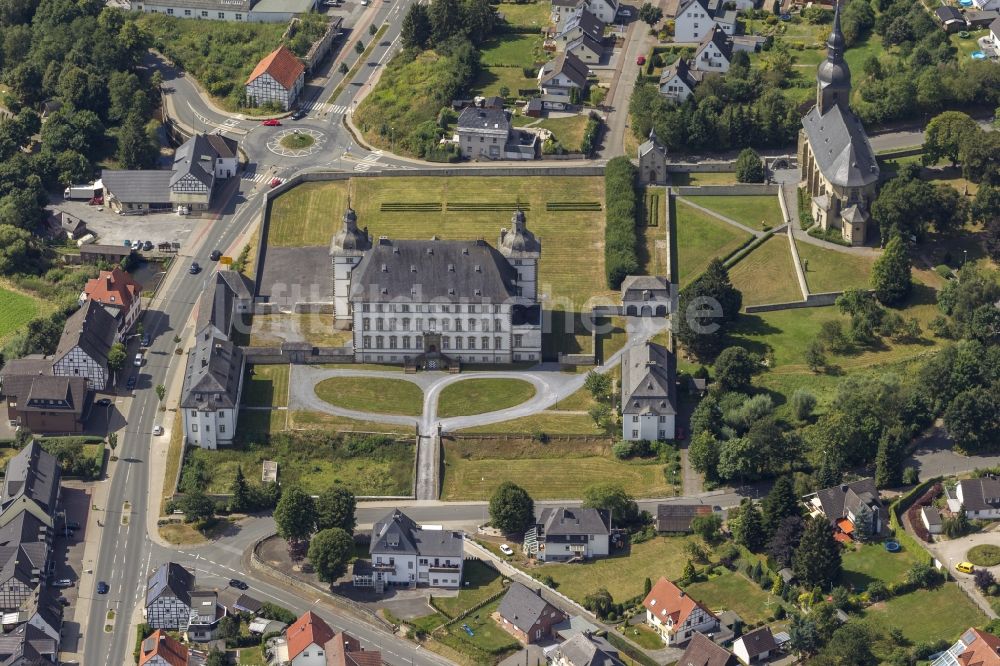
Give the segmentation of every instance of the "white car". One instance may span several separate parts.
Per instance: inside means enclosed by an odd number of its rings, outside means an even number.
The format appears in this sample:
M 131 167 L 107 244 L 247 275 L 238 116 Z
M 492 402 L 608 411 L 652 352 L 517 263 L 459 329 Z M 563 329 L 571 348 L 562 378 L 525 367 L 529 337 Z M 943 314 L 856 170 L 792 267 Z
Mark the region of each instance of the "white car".
M 142 355 L 141 353 L 137 353 L 134 360 L 134 365 L 138 367 L 142 365 Z
M 162 435 L 164 431 L 162 426 L 160 425 L 155 425 L 152 430 L 152 434 L 155 436 L 158 436 Z
M 514 553 L 510 546 L 505 543 L 500 545 L 499 549 L 503 554 L 511 557 Z

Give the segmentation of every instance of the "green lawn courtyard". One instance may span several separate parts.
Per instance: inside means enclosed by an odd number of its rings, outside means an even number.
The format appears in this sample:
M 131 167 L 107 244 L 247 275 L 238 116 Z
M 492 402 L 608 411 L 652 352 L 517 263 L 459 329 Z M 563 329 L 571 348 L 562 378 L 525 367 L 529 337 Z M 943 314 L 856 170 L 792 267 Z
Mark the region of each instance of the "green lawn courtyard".
M 821 248 L 815 245 L 796 240 L 796 248 L 803 267 L 810 293 L 823 293 L 844 290 L 850 288 L 868 288 L 871 269 L 876 257 L 854 254 Z
M 288 405 L 288 393 L 290 366 L 286 365 L 257 365 L 255 366 L 248 366 L 244 374 L 244 384 L 241 405 L 245 407 L 283 407 Z
M 804 300 L 795 271 L 794 263 L 786 236 L 779 233 L 765 241 L 728 270 L 732 283 L 743 293 L 743 306 L 798 301 Z
M 423 412 L 423 393 L 419 386 L 409 381 L 384 378 L 366 377 L 335 377 L 319 382 L 314 389 L 317 397 L 333 405 L 348 409 L 364 412 L 418 416 Z
M 862 592 L 873 582 L 877 580 L 886 584 L 897 583 L 905 580 L 906 572 L 915 564 L 926 559 L 926 553 L 913 553 L 905 549 L 895 553 L 888 552 L 882 543 L 875 543 L 848 550 L 842 555 L 842 570 L 841 583 L 858 593 Z
M 750 235 L 677 199 L 676 204 L 676 220 L 679 280 L 683 287 L 705 270 L 713 258 L 725 256 L 739 247 L 749 239 Z
M 729 196 L 704 195 L 684 197 L 693 203 L 713 211 L 753 229 L 764 230 L 781 226 L 784 222 L 777 196 L 767 195 Z
M 432 604 L 437 610 L 450 618 L 454 618 L 494 595 L 504 590 L 504 579 L 495 568 L 487 565 L 478 560 L 467 560 L 463 568 L 462 587 L 456 596 L 433 596 Z
M 748 624 L 757 624 L 769 620 L 776 607 L 781 604 L 781 600 L 748 579 L 742 573 L 727 571 L 721 575 L 713 577 L 708 580 L 693 583 L 685 587 L 685 591 L 693 598 L 713 612 L 718 613 L 725 610 L 733 610 Z
M 534 386 L 526 381 L 511 379 L 483 379 L 468 379 L 448 385 L 440 393 L 438 407 L 438 416 L 444 418 L 458 416 L 478 414 L 500 410 L 515 406 L 530 400 L 536 393 Z

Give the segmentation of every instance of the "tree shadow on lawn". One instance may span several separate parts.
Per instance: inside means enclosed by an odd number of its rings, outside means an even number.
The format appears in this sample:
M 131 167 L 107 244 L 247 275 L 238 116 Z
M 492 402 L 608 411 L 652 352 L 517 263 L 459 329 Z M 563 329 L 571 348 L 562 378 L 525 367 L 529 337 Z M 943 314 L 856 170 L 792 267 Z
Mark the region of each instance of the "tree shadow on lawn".
M 761 338 L 782 333 L 781 329 L 768 322 L 761 315 L 741 313 L 738 318 L 726 346 L 733 345 L 744 347 L 748 351 L 763 356 L 773 351 L 773 347 L 768 343 L 756 338 Z

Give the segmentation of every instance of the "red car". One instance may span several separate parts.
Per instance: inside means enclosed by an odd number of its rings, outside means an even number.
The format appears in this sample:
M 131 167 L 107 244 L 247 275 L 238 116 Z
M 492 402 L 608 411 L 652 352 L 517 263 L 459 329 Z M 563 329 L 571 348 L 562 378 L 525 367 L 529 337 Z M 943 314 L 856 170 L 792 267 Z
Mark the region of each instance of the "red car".
M 270 187 L 273 188 L 278 186 L 282 184 L 282 180 L 283 179 L 275 177 L 277 178 L 273 178 L 270 182 Z
M 636 64 L 639 66 L 643 66 L 646 62 L 646 57 L 643 55 L 639 55 L 636 60 Z
M 281 126 L 281 122 L 276 119 L 270 119 L 263 121 L 262 126 L 274 127 Z

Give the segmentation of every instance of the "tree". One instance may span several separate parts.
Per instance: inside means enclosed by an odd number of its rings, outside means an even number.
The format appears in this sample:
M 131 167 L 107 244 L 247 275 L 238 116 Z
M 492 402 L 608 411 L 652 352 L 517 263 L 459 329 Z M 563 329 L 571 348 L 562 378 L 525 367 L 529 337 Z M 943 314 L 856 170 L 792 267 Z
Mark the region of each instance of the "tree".
M 487 39 L 494 33 L 497 21 L 497 12 L 488 0 L 464 0 L 462 8 L 462 23 L 464 32 L 472 44 L 478 45 Z
M 958 393 L 947 408 L 944 415 L 944 422 L 950 436 L 954 439 L 956 448 L 968 454 L 995 449 L 1000 442 L 1000 399 L 995 392 L 983 387 L 977 386 Z
M 880 326 L 885 312 L 877 302 L 872 294 L 862 289 L 852 288 L 844 291 L 842 295 L 837 298 L 836 305 L 841 312 L 851 317 L 850 340 L 856 344 L 872 344 L 876 339 L 876 333 Z
M 713 543 L 718 539 L 722 523 L 722 518 L 715 512 L 704 515 L 700 515 L 696 516 L 692 519 L 691 526 L 693 532 L 701 537 L 708 543 Z
M 800 421 L 806 421 L 810 419 L 817 403 L 816 396 L 807 389 L 801 388 L 794 391 L 791 398 L 791 407 L 796 419 Z
M 918 562 L 910 567 L 906 575 L 906 581 L 909 585 L 920 588 L 928 588 L 937 585 L 941 580 L 941 574 L 931 564 L 924 562 Z
M 401 39 L 405 48 L 425 49 L 431 37 L 431 24 L 429 14 L 426 6 L 415 2 L 410 7 L 403 21 L 401 28 Z
M 316 529 L 320 531 L 335 528 L 340 528 L 349 534 L 353 534 L 356 526 L 355 512 L 356 508 L 356 499 L 353 493 L 345 486 L 339 483 L 335 483 L 324 490 L 315 502 L 316 516 Z
M 603 430 L 609 429 L 614 422 L 614 413 L 610 405 L 602 402 L 591 407 L 587 412 L 594 422 L 597 427 Z
M 815 622 L 811 617 L 800 615 L 795 615 L 792 620 L 789 631 L 789 645 L 790 649 L 802 655 L 809 656 L 817 653 L 823 645 L 823 639 Z
M 612 482 L 603 482 L 590 485 L 584 489 L 583 498 L 583 506 L 587 508 L 595 508 L 610 511 L 612 521 L 617 521 L 621 524 L 629 524 L 635 521 L 639 514 L 637 504 L 619 483 Z
M 155 391 L 157 396 L 160 401 L 163 401 L 166 391 L 166 387 L 162 384 L 156 384 Z
M 841 569 L 841 558 L 840 547 L 834 539 L 832 529 L 827 519 L 823 515 L 807 519 L 802 537 L 793 557 L 793 570 L 797 578 L 808 587 L 816 586 L 829 587 L 838 579 Z
M 713 368 L 717 390 L 721 392 L 747 392 L 750 387 L 752 376 L 762 369 L 760 358 L 741 347 L 733 346 L 725 349 L 720 353 L 715 362 Z
M 765 536 L 763 531 L 762 518 L 759 510 L 752 500 L 744 498 L 741 502 L 736 519 L 730 518 L 729 523 L 733 535 L 733 539 L 737 544 L 742 545 L 753 552 L 759 552 L 765 543 Z
M 292 544 L 300 542 L 308 538 L 314 530 L 315 524 L 315 505 L 311 496 L 307 494 L 298 486 L 293 486 L 283 492 L 274 512 L 274 518 L 279 536 Z
M 231 495 L 230 504 L 230 510 L 234 512 L 241 513 L 250 510 L 252 503 L 251 490 L 242 470 L 241 465 L 238 465 L 235 477 L 230 488 Z
M 307 557 L 317 572 L 321 581 L 328 583 L 334 582 L 346 573 L 348 563 L 352 557 L 354 544 L 352 536 L 344 530 L 339 528 L 331 528 L 320 531 L 313 536 L 309 545 Z
M 115 342 L 111 347 L 107 356 L 107 363 L 109 371 L 116 373 L 121 370 L 125 363 L 126 359 L 126 350 L 124 344 L 120 342 Z
M 431 43 L 436 46 L 444 43 L 453 37 L 460 37 L 464 34 L 462 28 L 463 12 L 457 0 L 435 0 L 430 5 L 429 14 L 431 29 Z
M 931 119 L 926 128 L 922 160 L 925 165 L 932 165 L 944 158 L 948 158 L 954 167 L 959 159 L 959 152 L 964 142 L 968 137 L 977 135 L 980 131 L 975 121 L 965 113 L 954 111 L 946 111 Z
M 17 227 L 0 223 L 0 276 L 8 276 L 18 273 L 34 273 L 41 256 L 35 239 L 31 233 Z M 2 210 L 0 210 L 0 219 L 2 219 Z
M 239 637 L 240 625 L 240 619 L 237 615 L 227 614 L 219 622 L 216 634 L 216 638 L 227 642 L 232 641 Z
M 825 348 L 823 344 L 820 340 L 812 340 L 807 347 L 805 351 L 805 358 L 807 365 L 812 372 L 817 373 L 826 367 L 826 361 Z
M 369 28 L 369 34 L 372 36 L 376 35 L 378 31 L 378 26 L 373 23 L 372 23 Z
M 515 534 L 524 532 L 534 524 L 534 503 L 527 491 L 509 480 L 500 484 L 491 497 L 489 505 L 489 510 L 492 526 L 506 534 Z
M 867 625 L 857 622 L 849 622 L 836 630 L 830 639 L 830 643 L 837 646 L 838 658 L 838 663 L 853 666 L 874 666 L 880 662 L 873 654 L 870 647 L 873 641 L 872 633 Z
M 363 54 L 365 50 L 365 46 L 363 42 L 360 40 L 358 40 L 355 45 L 355 50 L 359 55 Z
M 116 432 L 112 432 L 108 434 L 107 439 L 108 444 L 113 454 L 117 447 L 118 443 L 118 436 Z
M 910 262 L 901 238 L 897 235 L 890 239 L 883 253 L 874 263 L 871 275 L 871 284 L 879 301 L 883 304 L 890 306 L 902 304 L 910 293 L 912 284 L 910 274 Z
M 184 512 L 186 522 L 205 524 L 215 518 L 215 504 L 213 500 L 200 491 L 187 493 L 179 503 L 180 510 Z
M 750 148 L 746 148 L 741 151 L 737 157 L 735 169 L 737 181 L 741 183 L 763 183 L 766 176 L 766 172 L 760 156 L 757 152 Z
M 689 559 L 686 563 L 682 573 L 682 579 L 688 583 L 692 582 L 696 579 L 697 575 L 693 562 Z
M 585 596 L 583 605 L 588 610 L 592 612 L 600 618 L 607 617 L 614 607 L 613 597 L 607 589 L 602 587 L 592 593 Z
M 144 119 L 137 113 L 131 112 L 118 130 L 118 147 L 117 156 L 119 161 L 124 169 L 141 169 L 151 167 L 155 158 L 145 131 Z
M 798 499 L 794 489 L 794 483 L 791 476 L 785 475 L 777 479 L 768 494 L 761 503 L 763 528 L 768 535 L 774 535 L 784 519 L 790 516 L 796 516 L 800 514 Z
M 721 351 L 731 324 L 737 320 L 742 303 L 742 293 L 731 284 L 727 270 L 719 258 L 715 258 L 704 272 L 681 291 L 679 298 L 678 315 L 675 321 L 677 325 L 677 337 L 688 351 L 699 358 L 712 358 Z
M 602 402 L 610 399 L 612 388 L 612 380 L 609 374 L 605 373 L 603 374 L 591 371 L 586 374 L 584 386 L 595 400 Z
M 346 75 L 348 73 L 349 69 L 346 63 L 342 61 L 338 69 L 338 70 L 342 75 Z M 413 5 L 410 7 L 415 7 L 419 5 Z
M 638 16 L 640 20 L 646 23 L 651 27 L 658 23 L 663 17 L 663 12 L 661 8 L 648 2 L 644 2 L 640 8 Z
M 214 646 L 209 653 L 205 662 L 205 666 L 228 666 L 229 663 L 225 653 Z
M 781 521 L 768 542 L 767 552 L 775 561 L 783 567 L 789 567 L 792 563 L 794 554 L 804 530 L 804 523 L 801 517 L 797 515 L 788 515 Z

